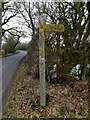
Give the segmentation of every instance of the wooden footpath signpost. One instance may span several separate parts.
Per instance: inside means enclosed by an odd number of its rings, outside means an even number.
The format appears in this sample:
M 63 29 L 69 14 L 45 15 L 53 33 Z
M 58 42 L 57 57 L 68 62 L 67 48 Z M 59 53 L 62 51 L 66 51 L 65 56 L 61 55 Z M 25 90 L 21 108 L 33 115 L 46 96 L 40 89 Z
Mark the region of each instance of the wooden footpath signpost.
M 45 32 L 56 31 L 60 32 L 64 31 L 64 29 L 63 25 L 59 24 L 54 25 L 56 24 L 44 24 L 44 19 L 43 18 L 39 16 L 39 67 L 40 81 L 40 105 L 42 106 L 46 106 L 46 91 L 45 76 L 45 37 L 44 36 Z

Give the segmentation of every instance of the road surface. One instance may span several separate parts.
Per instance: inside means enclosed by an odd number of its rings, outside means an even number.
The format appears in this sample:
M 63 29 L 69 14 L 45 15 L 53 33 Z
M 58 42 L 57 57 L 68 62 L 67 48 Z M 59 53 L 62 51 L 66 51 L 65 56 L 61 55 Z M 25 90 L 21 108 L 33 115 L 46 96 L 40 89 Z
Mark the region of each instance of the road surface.
M 2 65 L 0 65 L 0 66 L 2 69 L 2 93 L 3 97 L 2 95 L 3 100 L 2 98 L 3 102 L 9 87 L 13 80 L 14 75 L 16 71 L 21 59 L 27 55 L 27 52 L 25 51 L 20 51 L 20 53 L 16 54 L 11 56 L 5 57 L 2 58 Z M 0 92 L 1 94 L 1 90 Z

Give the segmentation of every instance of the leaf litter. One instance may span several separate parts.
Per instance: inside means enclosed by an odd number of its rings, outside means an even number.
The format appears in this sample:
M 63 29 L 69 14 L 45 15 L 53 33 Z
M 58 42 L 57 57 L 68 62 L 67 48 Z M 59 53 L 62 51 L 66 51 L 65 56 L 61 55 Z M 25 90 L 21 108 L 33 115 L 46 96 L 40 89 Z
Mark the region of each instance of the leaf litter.
M 87 118 L 88 116 L 88 111 L 89 97 L 88 82 L 89 81 L 77 81 L 71 82 L 67 84 L 54 84 L 46 83 L 46 105 L 45 107 L 41 107 L 40 104 L 40 100 L 39 85 L 40 83 L 38 78 L 34 76 L 33 77 L 34 72 L 36 65 L 33 66 L 31 70 L 32 70 L 30 75 L 27 74 L 27 70 L 28 66 L 25 64 L 25 60 L 20 66 L 19 69 L 16 74 L 16 77 L 13 84 L 12 83 L 12 88 L 8 95 L 8 98 L 5 106 L 3 112 L 3 118 Z

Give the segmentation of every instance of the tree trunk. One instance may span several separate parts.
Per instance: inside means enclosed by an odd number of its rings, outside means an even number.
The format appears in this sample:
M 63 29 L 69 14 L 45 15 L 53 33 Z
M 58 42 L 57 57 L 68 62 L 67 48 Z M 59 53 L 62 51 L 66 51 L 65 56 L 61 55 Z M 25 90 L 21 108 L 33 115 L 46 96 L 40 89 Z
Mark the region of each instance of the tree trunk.
M 86 58 L 85 59 L 82 64 L 81 76 L 81 80 L 85 80 L 85 79 L 87 68 L 88 61 L 88 57 Z

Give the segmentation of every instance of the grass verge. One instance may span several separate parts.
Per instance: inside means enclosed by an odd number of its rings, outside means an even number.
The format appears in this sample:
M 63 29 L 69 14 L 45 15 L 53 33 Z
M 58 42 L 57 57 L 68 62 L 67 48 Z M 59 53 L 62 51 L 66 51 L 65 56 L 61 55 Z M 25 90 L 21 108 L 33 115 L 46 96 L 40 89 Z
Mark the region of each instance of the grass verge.
M 20 52 L 18 51 L 17 51 L 13 53 L 3 54 L 3 52 L 1 56 L 0 54 L 1 59 L 2 57 L 6 57 L 17 54 Z
M 32 59 L 31 61 L 27 60 L 30 62 L 33 64 L 30 68 L 31 73 L 27 74 L 27 69 L 28 71 L 29 67 L 26 61 L 26 60 L 24 60 L 17 71 L 14 82 L 13 83 L 10 92 L 9 92 L 5 107 L 4 106 L 3 118 L 25 118 L 47 118 L 55 118 L 53 119 L 60 118 L 81 118 L 81 119 L 85 118 L 85 120 L 89 119 L 88 118 L 88 105 L 89 100 L 88 93 L 89 95 L 88 86 L 88 81 L 80 81 L 72 82 L 68 84 L 54 84 L 46 83 L 46 92 L 47 90 L 46 97 L 47 103 L 46 107 L 42 107 L 40 106 L 39 85 L 40 83 L 38 78 L 34 76 L 36 68 L 34 67 L 37 65 L 34 65 Z M 28 58 L 29 57 L 25 58 L 28 59 Z
M 17 100 L 17 91 L 18 93 L 17 88 L 18 90 L 20 83 L 21 85 L 23 81 L 26 76 L 26 65 L 25 67 L 24 62 L 23 60 L 20 64 L 20 65 L 17 71 L 16 72 L 15 78 L 11 86 L 9 93 L 8 92 L 6 103 L 3 109 L 4 117 L 7 118 L 8 118 L 8 114 L 6 113 L 11 112 L 12 116 L 13 114 L 12 113 L 16 111 L 14 110 L 12 104 L 13 106 L 13 102 L 15 105 L 14 101 L 15 102 L 14 100 Z

